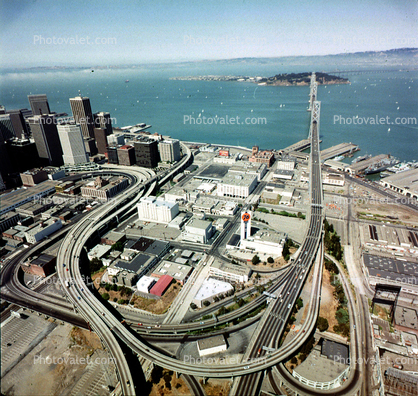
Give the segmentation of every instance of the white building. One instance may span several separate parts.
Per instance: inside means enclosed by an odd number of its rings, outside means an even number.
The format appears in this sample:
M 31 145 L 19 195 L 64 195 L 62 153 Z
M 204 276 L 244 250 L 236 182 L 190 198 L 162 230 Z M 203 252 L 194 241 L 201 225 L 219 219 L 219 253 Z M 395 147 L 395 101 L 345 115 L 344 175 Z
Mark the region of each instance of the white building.
M 322 179 L 324 184 L 332 185 L 337 186 L 344 186 L 344 176 L 339 174 L 325 173 L 327 174 L 323 175 L 323 179 Z
M 88 259 L 91 260 L 94 258 L 96 258 L 100 259 L 104 256 L 111 250 L 111 246 L 110 245 L 106 245 L 98 244 L 92 249 L 88 252 Z
M 227 347 L 225 339 L 223 335 L 217 335 L 217 336 L 206 338 L 201 339 L 197 341 L 197 348 L 201 357 L 204 356 L 221 352 L 227 350 Z
M 245 174 L 238 174 L 228 173 L 222 180 L 218 185 L 217 192 L 217 196 L 224 196 L 238 198 L 247 198 L 255 188 L 257 184 L 257 176 L 253 175 Z
M 283 156 L 282 158 L 277 161 L 277 165 L 276 169 L 287 170 L 294 170 L 296 162 L 296 158 L 291 156 Z
M 213 162 L 215 163 L 219 163 L 233 165 L 235 164 L 237 160 L 237 156 L 224 156 L 218 155 L 213 158 Z
M 142 197 L 137 205 L 139 220 L 150 221 L 154 222 L 167 223 L 171 222 L 175 218 L 179 212 L 179 207 L 178 203 L 172 202 L 167 201 L 161 198 L 157 198 L 154 196 Z
M 185 225 L 185 232 L 182 233 L 182 239 L 186 241 L 196 242 L 205 244 L 210 238 L 213 234 L 213 225 L 211 221 L 203 220 L 194 217 Z
M 158 145 L 158 149 L 160 154 L 160 160 L 163 162 L 172 162 L 179 161 L 181 157 L 180 150 L 180 145 L 179 140 L 175 139 L 170 139 L 168 140 L 164 140 L 160 141 Z
M 221 216 L 232 216 L 237 212 L 239 208 L 236 202 L 230 201 L 224 202 L 226 201 L 221 201 L 215 206 L 214 210 L 214 214 Z
M 44 221 L 32 228 L 31 228 L 24 232 L 27 242 L 33 244 L 39 241 L 48 236 L 62 227 L 62 223 L 60 219 L 56 218 L 50 218 L 48 221 Z
M 210 276 L 223 279 L 223 280 L 242 283 L 248 282 L 249 278 L 251 274 L 251 269 L 246 266 L 245 267 L 233 264 L 226 263 L 219 261 L 215 261 L 210 268 L 210 273 L 209 271 Z
M 222 294 L 225 294 L 229 292 L 234 290 L 232 286 L 229 283 L 213 279 L 214 278 L 209 278 L 204 280 L 202 284 L 193 301 L 199 308 L 202 308 L 204 302 L 206 301 L 213 302 L 213 298 Z
M 262 230 L 258 230 L 255 234 L 251 236 L 246 239 L 241 239 L 240 248 L 246 250 L 250 251 L 253 253 L 267 254 L 273 257 L 278 257 L 282 255 L 283 248 L 287 238 L 287 234 L 280 232 Z
M 294 171 L 292 170 L 282 169 L 278 169 L 273 173 L 272 178 L 275 179 L 292 180 L 294 173 Z
M 136 287 L 139 292 L 148 293 L 154 285 L 158 280 L 157 278 L 146 276 L 142 276 L 137 283 Z
M 64 164 L 71 164 L 69 165 L 81 164 L 89 162 L 89 157 L 86 151 L 82 133 L 80 125 L 72 124 L 63 124 L 61 125 L 57 125 L 57 128 L 63 152 L 63 158 Z

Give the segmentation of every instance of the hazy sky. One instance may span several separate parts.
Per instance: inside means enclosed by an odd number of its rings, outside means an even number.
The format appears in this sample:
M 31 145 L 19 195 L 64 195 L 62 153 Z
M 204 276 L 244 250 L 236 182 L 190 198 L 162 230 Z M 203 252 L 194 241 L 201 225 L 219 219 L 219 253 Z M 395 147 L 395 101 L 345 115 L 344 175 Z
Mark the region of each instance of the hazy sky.
M 152 1 L 92 0 L 0 0 L 0 66 L 105 65 L 165 61 L 235 58 L 240 57 L 269 57 L 299 55 L 317 55 L 408 47 L 418 47 L 418 24 L 417 20 L 418 2 L 414 0 L 342 0 L 326 1 L 318 0 L 304 1 L 258 0 Z

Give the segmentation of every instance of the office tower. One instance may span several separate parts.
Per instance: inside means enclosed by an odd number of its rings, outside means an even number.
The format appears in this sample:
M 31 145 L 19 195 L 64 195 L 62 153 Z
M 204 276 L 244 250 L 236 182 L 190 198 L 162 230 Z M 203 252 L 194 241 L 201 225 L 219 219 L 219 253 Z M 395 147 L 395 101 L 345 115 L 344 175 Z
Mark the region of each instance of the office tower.
M 98 152 L 96 145 L 95 139 L 93 138 L 89 138 L 83 137 L 86 151 L 87 152 L 89 156 L 93 156 L 97 154 Z
M 174 162 L 180 160 L 181 156 L 180 151 L 180 145 L 179 140 L 175 139 L 172 139 L 168 140 L 163 140 L 158 143 L 158 147 L 160 156 L 160 160 L 163 162 Z
M 136 162 L 138 166 L 149 168 L 153 168 L 157 167 L 159 160 L 158 144 L 156 140 L 151 139 L 143 137 L 134 142 Z
M 22 139 L 14 138 L 16 139 L 6 141 L 6 146 L 8 154 L 10 169 L 11 167 L 10 173 L 20 173 L 33 168 L 39 167 L 41 163 L 37 150 L 35 142 L 31 141 L 28 139 Z
M 70 104 L 72 111 L 75 123 L 80 125 L 83 136 L 89 138 L 94 138 L 94 121 L 91 108 L 90 101 L 88 97 L 83 97 L 79 96 L 74 98 L 70 98 Z
M 29 134 L 28 128 L 23 115 L 24 113 L 27 114 L 28 110 L 26 109 L 20 109 L 18 110 L 11 110 L 6 112 L 10 117 L 11 123 L 12 123 L 15 134 L 16 137 L 21 138 L 22 136 L 22 132 L 26 138 Z
M 56 126 L 57 127 L 59 136 L 61 143 L 63 154 L 63 160 L 65 164 L 80 164 L 84 163 L 89 162 L 89 158 L 86 151 L 82 133 L 81 130 L 81 126 L 71 123 Z
M 6 140 L 11 139 L 16 137 L 16 135 L 14 127 L 11 120 L 10 114 L 1 114 L 0 117 L 0 133 L 2 136 L 3 140 Z
M 36 95 L 28 95 L 28 98 L 32 112 L 33 115 L 36 115 L 51 114 L 46 94 L 40 94 Z
M 55 117 L 52 115 L 36 115 L 28 118 L 30 129 L 37 148 L 38 154 L 44 166 L 59 166 L 63 165 L 62 150 L 60 139 L 58 133 Z
M 125 145 L 121 147 L 117 149 L 117 150 L 119 165 L 123 165 L 130 166 L 135 164 L 135 159 L 136 161 L 135 154 L 135 150 L 133 146 L 129 145 Z
M 118 155 L 117 151 L 118 147 L 114 146 L 111 146 L 107 148 L 107 153 L 108 163 L 111 164 L 119 164 Z
M 94 134 L 96 142 L 97 148 L 99 154 L 105 154 L 107 150 L 108 144 L 106 132 L 106 129 L 102 128 L 94 128 Z
M 94 123 L 96 128 L 102 128 L 106 130 L 106 135 L 111 135 L 113 132 L 112 124 L 110 116 L 111 115 L 107 112 L 99 112 L 94 114 Z

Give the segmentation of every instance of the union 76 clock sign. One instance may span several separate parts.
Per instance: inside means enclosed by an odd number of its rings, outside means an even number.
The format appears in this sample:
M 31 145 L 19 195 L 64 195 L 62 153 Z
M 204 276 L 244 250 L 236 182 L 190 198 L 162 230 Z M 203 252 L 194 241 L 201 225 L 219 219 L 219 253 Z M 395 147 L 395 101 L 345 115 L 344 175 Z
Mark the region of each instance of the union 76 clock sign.
M 248 222 L 249 221 L 251 216 L 250 215 L 249 213 L 245 213 L 242 215 L 242 219 L 244 222 Z

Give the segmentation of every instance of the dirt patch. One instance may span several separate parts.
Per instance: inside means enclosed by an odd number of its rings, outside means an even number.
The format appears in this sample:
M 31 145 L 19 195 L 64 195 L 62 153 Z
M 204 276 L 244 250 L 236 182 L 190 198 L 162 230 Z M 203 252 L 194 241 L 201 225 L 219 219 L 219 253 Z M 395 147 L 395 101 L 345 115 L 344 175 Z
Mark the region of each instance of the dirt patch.
M 418 213 L 414 210 L 402 205 L 389 204 L 374 202 L 369 202 L 365 199 L 362 203 L 360 198 L 354 208 L 358 218 L 362 219 L 393 223 L 394 224 L 405 225 L 415 227 L 418 223 Z
M 323 278 L 321 292 L 321 302 L 319 316 L 327 319 L 328 321 L 329 327 L 327 331 L 333 332 L 333 326 L 338 325 L 338 321 L 335 317 L 336 310 L 337 312 L 338 302 L 334 296 L 334 288 L 331 284 L 331 279 L 330 274 L 328 270 L 323 270 Z
M 137 295 L 133 296 L 131 301 L 134 307 L 156 314 L 162 314 L 166 312 L 174 300 L 177 296 L 181 289 L 181 285 L 177 283 L 172 283 L 166 291 L 161 298 L 153 299 L 149 298 L 145 298 Z
M 273 263 L 268 263 L 267 261 L 263 262 L 261 262 L 254 267 L 258 268 L 256 267 L 267 268 L 280 268 L 287 264 L 289 262 L 285 260 L 283 256 L 281 256 L 276 258 L 275 258 Z M 292 247 L 288 250 L 290 251 L 290 255 L 294 254 L 297 250 L 297 248 L 293 247 Z
M 207 396 L 225 396 L 229 395 L 230 388 L 230 384 L 229 381 L 209 380 L 208 380 L 206 384 L 203 384 L 203 380 L 199 380 L 200 383 L 204 389 Z
M 167 370 L 163 369 L 160 377 L 157 383 L 151 384 L 151 390 L 148 396 L 171 396 L 190 395 L 191 393 L 188 387 L 182 378 L 176 378 L 172 371 Z

